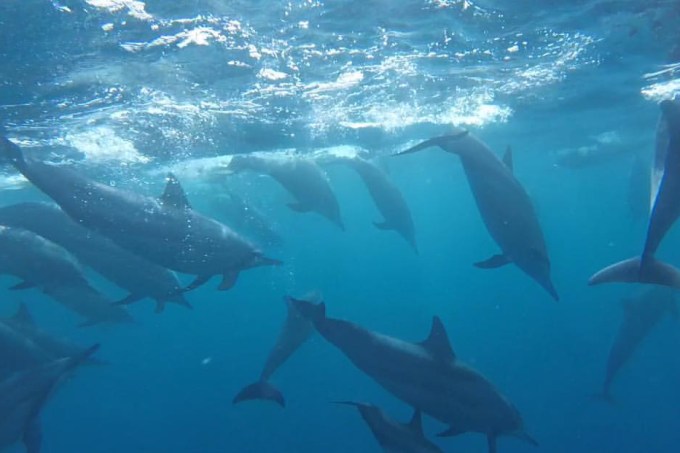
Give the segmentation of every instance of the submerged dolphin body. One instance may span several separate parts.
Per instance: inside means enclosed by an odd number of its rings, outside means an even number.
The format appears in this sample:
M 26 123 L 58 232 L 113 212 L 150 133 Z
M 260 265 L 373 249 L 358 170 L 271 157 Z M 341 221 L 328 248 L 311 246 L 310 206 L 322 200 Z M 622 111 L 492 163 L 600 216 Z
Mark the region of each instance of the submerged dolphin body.
M 680 290 L 680 270 L 655 258 L 655 254 L 665 235 L 680 215 L 680 154 L 680 101 L 661 101 L 660 107 L 662 113 L 657 140 L 657 151 L 651 181 L 651 192 L 654 202 L 649 220 L 647 235 L 641 256 L 627 259 L 609 266 L 595 273 L 589 280 L 590 285 L 614 282 L 628 282 L 649 283 L 673 287 Z M 663 160 L 663 173 L 660 178 L 660 164 Z
M 389 453 L 443 453 L 443 451 L 433 443 L 426 438 L 423 432 L 421 412 L 416 409 L 410 422 L 405 424 L 394 420 L 378 407 L 373 405 L 363 403 L 351 402 L 339 402 L 339 404 L 344 404 L 357 407 L 358 411 L 368 426 L 384 452 Z
M 195 276 L 195 280 L 186 290 L 194 289 L 216 275 L 222 275 L 221 290 L 229 289 L 235 282 L 241 270 L 258 266 L 279 264 L 278 261 L 267 258 L 252 245 L 226 226 L 191 209 L 183 189 L 173 175 L 169 175 L 164 194 L 159 198 L 146 196 L 98 183 L 67 168 L 50 165 L 24 157 L 21 148 L 4 137 L 0 137 L 0 154 L 5 156 L 34 185 L 53 199 L 75 221 L 107 237 L 121 247 L 161 266 Z
M 268 356 L 258 381 L 243 388 L 236 396 L 233 401 L 234 404 L 249 400 L 261 399 L 275 402 L 285 408 L 285 400 L 281 392 L 268 382 L 271 377 L 279 367 L 283 365 L 302 344 L 310 337 L 314 330 L 311 320 L 301 315 L 295 307 L 290 299 L 286 298 L 287 316 L 281 331 L 274 346 Z
M 467 432 L 478 432 L 487 436 L 490 453 L 497 452 L 497 437 L 504 435 L 512 435 L 536 444 L 524 431 L 522 419 L 516 408 L 483 376 L 460 362 L 451 348 L 445 329 L 439 318 L 434 318 L 430 334 L 426 340 L 420 343 L 412 343 L 370 331 L 350 322 L 326 317 L 324 304 L 315 304 L 300 300 L 293 300 L 294 304 L 303 315 L 311 318 L 317 330 L 324 338 L 343 352 L 358 368 L 399 399 L 450 426 L 441 436 L 453 436 Z
M 342 159 L 341 161 L 356 171 L 366 186 L 376 206 L 384 218 L 383 222 L 373 222 L 377 228 L 383 230 L 393 230 L 400 234 L 411 246 L 416 252 L 418 251 L 414 226 L 410 210 L 397 186 L 391 181 L 383 171 L 370 162 L 359 157 Z
M 49 360 L 54 360 L 66 357 L 72 357 L 81 354 L 85 349 L 65 339 L 53 336 L 39 328 L 35 323 L 26 305 L 22 303 L 15 314 L 8 318 L 0 319 L 0 329 L 4 327 L 17 336 L 34 346 L 40 350 L 38 357 L 41 364 Z M 88 359 L 86 363 L 93 364 L 102 363 L 94 359 Z M 4 353 L 0 352 L 0 357 L 4 357 Z
M 15 285 L 12 289 L 20 289 L 36 287 L 58 302 L 86 319 L 84 326 L 104 322 L 128 322 L 132 320 L 131 316 L 122 308 L 111 304 L 109 300 L 88 283 L 74 259 L 61 247 L 30 231 L 18 228 L 0 226 L 0 274 L 8 274 L 22 279 L 21 283 Z
M 267 158 L 251 155 L 238 155 L 233 157 L 228 167 L 229 171 L 238 172 L 247 170 L 269 175 L 288 191 L 297 201 L 287 205 L 291 210 L 301 213 L 314 211 L 331 221 L 341 229 L 345 229 L 341 216 L 338 201 L 323 170 L 311 160 L 300 157 L 280 158 Z
M 55 204 L 40 202 L 24 202 L 0 208 L 0 224 L 29 230 L 65 248 L 83 264 L 91 268 L 106 278 L 129 292 L 129 296 L 122 300 L 127 304 L 146 297 L 155 298 L 157 305 L 157 312 L 163 311 L 166 301 L 190 307 L 181 291 L 180 282 L 172 271 L 144 259 L 120 247 L 108 239 L 76 223 Z
M 51 362 L 14 375 L 0 381 L 0 451 L 19 442 L 23 442 L 26 448 L 26 453 L 39 453 L 41 449 L 42 438 L 39 420 L 39 414 L 50 396 L 61 382 L 77 367 L 84 362 L 99 348 L 97 344 L 84 352 L 74 357 L 59 359 Z
M 477 205 L 489 233 L 503 252 L 475 265 L 481 268 L 496 268 L 512 262 L 542 286 L 555 300 L 560 299 L 551 281 L 550 270 L 551 266 L 542 231 L 529 196 L 513 174 L 512 157 L 509 148 L 502 162 L 482 141 L 463 130 L 455 135 L 433 138 L 397 154 L 398 155 L 416 152 L 430 147 L 437 146 L 448 152 L 456 154 L 460 157 Z
M 242 232 L 247 237 L 253 236 L 256 242 L 264 244 L 268 246 L 279 246 L 283 244 L 283 238 L 279 235 L 263 213 L 232 191 L 223 194 L 219 194 L 215 199 L 214 206 L 214 210 L 223 213 L 226 224 L 238 231 Z
M 610 351 L 606 368 L 606 373 L 600 397 L 607 401 L 611 401 L 611 386 L 620 369 L 625 365 L 640 344 L 665 315 L 672 314 L 677 320 L 678 310 L 676 303 L 674 290 L 664 287 L 657 287 L 649 290 L 637 298 L 623 300 L 624 318 Z

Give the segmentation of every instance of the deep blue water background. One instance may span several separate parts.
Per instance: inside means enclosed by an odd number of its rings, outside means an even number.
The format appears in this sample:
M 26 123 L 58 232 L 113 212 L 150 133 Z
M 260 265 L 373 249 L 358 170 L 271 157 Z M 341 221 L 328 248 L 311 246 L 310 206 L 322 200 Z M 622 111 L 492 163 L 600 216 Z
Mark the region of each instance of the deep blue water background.
M 356 411 L 329 402 L 349 399 L 373 402 L 406 421 L 411 410 L 380 388 L 316 335 L 271 379 L 287 398 L 286 410 L 264 403 L 230 404 L 238 389 L 257 378 L 286 313 L 282 295 L 321 291 L 331 316 L 352 320 L 378 331 L 416 342 L 426 337 L 433 314 L 442 316 L 457 355 L 487 376 L 521 410 L 529 431 L 547 452 L 673 452 L 680 441 L 680 330 L 676 322 L 663 321 L 645 342 L 613 387 L 619 404 L 611 408 L 588 397 L 600 388 L 606 357 L 622 315 L 619 301 L 639 288 L 617 285 L 587 287 L 587 278 L 602 266 L 639 252 L 646 222 L 630 218 L 627 193 L 634 153 L 651 156 L 658 111 L 655 103 L 677 91 L 680 37 L 677 2 L 601 1 L 292 1 L 215 1 L 169 2 L 5 0 L 0 6 L 0 121 L 11 136 L 54 162 L 67 162 L 98 178 L 154 194 L 162 190 L 161 169 L 174 165 L 196 209 L 226 221 L 211 197 L 223 188 L 207 159 L 203 173 L 194 172 L 195 158 L 294 147 L 309 153 L 321 147 L 353 145 L 380 156 L 405 148 L 409 141 L 444 132 L 451 123 L 467 127 L 499 153 L 510 143 L 515 151 L 515 174 L 533 198 L 547 241 L 560 300 L 557 304 L 514 266 L 483 272 L 470 264 L 498 252 L 482 223 L 458 158 L 437 151 L 381 160 L 412 210 L 421 253 L 416 256 L 395 233 L 378 231 L 370 223 L 380 218 L 356 174 L 340 166 L 326 166 L 348 230 L 343 233 L 319 216 L 293 214 L 283 205 L 289 198 L 273 181 L 244 174 L 229 184 L 256 202 L 276 224 L 286 244 L 268 251 L 285 265 L 245 271 L 232 291 L 216 292 L 214 281 L 189 295 L 194 312 L 173 306 L 157 316 L 148 300 L 132 306 L 135 325 L 76 329 L 76 319 L 37 292 L 2 292 L 1 313 L 12 313 L 20 299 L 27 302 L 43 328 L 87 344 L 100 341 L 106 366 L 83 369 L 53 397 L 43 414 L 45 452 L 307 452 L 379 451 Z M 587 146 L 622 148 L 623 154 L 603 164 L 577 170 L 558 166 L 560 154 Z M 4 169 L 2 204 L 43 197 Z M 470 434 L 438 442 L 447 452 L 485 451 L 485 438 Z M 663 242 L 658 256 L 677 265 L 680 234 L 676 229 Z M 532 446 L 504 437 L 499 448 L 503 453 L 534 451 Z M 93 282 L 116 298 L 124 294 L 93 275 Z M 445 427 L 426 417 L 426 431 L 431 436 Z M 2 276 L 0 287 L 14 282 Z

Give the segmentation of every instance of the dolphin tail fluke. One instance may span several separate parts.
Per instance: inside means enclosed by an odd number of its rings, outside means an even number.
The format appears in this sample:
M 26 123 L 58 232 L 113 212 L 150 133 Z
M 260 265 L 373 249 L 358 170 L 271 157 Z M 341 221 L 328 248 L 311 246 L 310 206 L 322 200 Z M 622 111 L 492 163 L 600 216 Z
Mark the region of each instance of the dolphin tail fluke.
M 285 407 L 285 400 L 282 393 L 267 381 L 261 380 L 245 387 L 237 394 L 233 400 L 233 404 L 237 404 L 244 401 L 255 400 L 266 400 L 274 402 L 282 407 Z
M 99 350 L 100 344 L 97 343 L 93 345 L 81 352 L 73 356 L 69 360 L 69 367 L 74 368 L 83 364 L 87 362 L 91 357 L 93 355 Z
M 326 318 L 326 308 L 323 302 L 316 304 L 308 301 L 295 299 L 289 296 L 286 297 L 288 302 L 292 304 L 295 308 L 302 316 L 311 320 L 315 323 L 322 320 Z
M 393 154 L 396 156 L 413 153 L 417 152 L 430 147 L 438 146 L 444 148 L 449 141 L 456 140 L 466 137 L 469 133 L 469 131 L 465 130 L 455 134 L 431 138 L 421 143 L 403 151 Z
M 656 284 L 680 289 L 680 270 L 671 265 L 658 260 L 652 257 L 634 257 L 611 265 L 595 273 L 589 280 L 588 284 L 593 285 L 616 282 L 633 283 L 645 283 Z

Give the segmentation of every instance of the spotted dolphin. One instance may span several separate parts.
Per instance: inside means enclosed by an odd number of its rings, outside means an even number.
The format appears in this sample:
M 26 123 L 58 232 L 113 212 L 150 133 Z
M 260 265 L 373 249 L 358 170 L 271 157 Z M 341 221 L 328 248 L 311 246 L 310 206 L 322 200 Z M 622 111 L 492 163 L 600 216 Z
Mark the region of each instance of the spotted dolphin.
M 628 282 L 649 283 L 673 287 L 680 289 L 680 270 L 655 258 L 655 254 L 663 239 L 680 214 L 680 134 L 680 102 L 667 100 L 660 103 L 662 117 L 660 121 L 659 129 L 664 132 L 656 138 L 663 146 L 657 145 L 657 152 L 651 182 L 651 193 L 655 200 L 649 219 L 647 234 L 642 255 L 621 261 L 604 268 L 589 278 L 589 285 L 614 282 Z M 659 161 L 663 161 L 663 174 L 659 178 L 660 168 Z
M 444 453 L 439 447 L 427 439 L 423 433 L 421 412 L 416 409 L 410 422 L 408 423 L 400 423 L 391 418 L 382 410 L 378 407 L 370 404 L 346 401 L 338 403 L 356 407 L 381 447 L 385 453 Z
M 82 325 L 90 325 L 102 322 L 128 322 L 132 320 L 131 316 L 121 307 L 113 305 L 110 300 L 90 285 L 84 276 L 78 264 L 70 254 L 61 247 L 27 230 L 10 227 L 0 226 L 0 274 L 12 275 L 22 280 L 11 289 L 25 289 L 35 287 L 65 307 L 86 319 Z
M 477 205 L 489 233 L 501 249 L 501 253 L 474 265 L 486 269 L 499 267 L 512 262 L 542 286 L 555 300 L 560 299 L 550 277 L 551 265 L 542 231 L 530 198 L 523 187 L 513 174 L 512 155 L 509 147 L 502 161 L 482 141 L 465 131 L 460 131 L 452 135 L 433 138 L 396 154 L 401 155 L 416 152 L 430 147 L 437 146 L 448 152 L 456 154 L 460 157 Z
M 383 230 L 393 230 L 400 234 L 411 246 L 417 253 L 418 249 L 415 233 L 415 229 L 410 210 L 400 190 L 388 177 L 384 172 L 372 163 L 359 157 L 340 159 L 340 161 L 356 171 L 366 186 L 374 202 L 385 220 L 373 223 L 377 228 Z
M 20 147 L 4 137 L 0 137 L 0 155 L 4 155 L 21 173 L 39 189 L 50 197 L 75 221 L 107 237 L 121 247 L 163 267 L 196 276 L 195 281 L 185 289 L 191 290 L 205 283 L 213 276 L 220 275 L 222 279 L 219 289 L 224 290 L 231 288 L 242 270 L 258 266 L 280 264 L 280 262 L 266 257 L 255 247 L 225 225 L 192 209 L 181 185 L 172 174 L 168 175 L 165 191 L 160 198 L 147 196 L 96 182 L 68 168 L 50 165 L 25 157 Z
M 621 369 L 628 361 L 640 344 L 665 315 L 671 315 L 678 319 L 678 309 L 675 298 L 675 290 L 665 287 L 656 287 L 648 290 L 638 297 L 623 300 L 624 319 L 615 338 L 608 357 L 605 377 L 601 393 L 597 395 L 606 401 L 613 401 L 610 393 L 612 384 Z
M 64 379 L 76 368 L 84 362 L 99 348 L 97 344 L 78 355 L 73 357 L 59 359 L 48 363 L 13 375 L 0 382 L 0 451 L 21 442 L 26 446 L 26 453 L 40 453 L 42 444 L 42 435 L 39 420 L 39 415 L 50 396 Z
M 311 321 L 299 313 L 289 298 L 284 298 L 287 309 L 286 319 L 274 346 L 268 356 L 258 381 L 243 388 L 236 396 L 233 401 L 234 404 L 250 400 L 270 400 L 285 408 L 285 400 L 282 393 L 269 382 L 271 377 L 313 333 L 314 327 Z
M 27 229 L 65 248 L 83 264 L 91 268 L 120 287 L 128 291 L 128 296 L 120 301 L 126 304 L 148 297 L 156 300 L 156 312 L 162 312 L 167 301 L 191 308 L 181 290 L 181 285 L 177 277 L 172 271 L 144 259 L 120 247 L 107 238 L 76 223 L 55 204 L 42 202 L 23 202 L 0 208 L 0 224 Z
M 395 396 L 415 408 L 451 426 L 439 436 L 453 436 L 467 432 L 478 432 L 487 436 L 489 453 L 497 452 L 497 437 L 504 435 L 515 436 L 536 444 L 525 432 L 521 416 L 515 407 L 482 375 L 459 361 L 450 345 L 444 326 L 438 317 L 434 317 L 430 334 L 424 342 L 413 343 L 370 331 L 351 322 L 326 317 L 325 303 L 316 304 L 300 300 L 292 300 L 300 313 L 312 320 L 317 331 L 328 341 L 346 355 L 355 366 Z
M 287 205 L 291 210 L 301 213 L 316 212 L 329 220 L 343 230 L 345 229 L 341 216 L 338 201 L 323 170 L 312 160 L 302 157 L 264 157 L 252 155 L 235 155 L 227 167 L 231 172 L 252 171 L 271 176 L 297 200 Z

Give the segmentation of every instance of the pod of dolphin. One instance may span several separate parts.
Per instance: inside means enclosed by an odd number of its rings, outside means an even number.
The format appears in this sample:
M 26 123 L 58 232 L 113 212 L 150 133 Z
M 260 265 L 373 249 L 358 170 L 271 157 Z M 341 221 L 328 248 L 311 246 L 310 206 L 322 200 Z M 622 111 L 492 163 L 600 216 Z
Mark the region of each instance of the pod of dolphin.
M 49 165 L 26 155 L 18 145 L 0 136 L 0 154 L 55 203 L 26 202 L 0 207 L 0 273 L 17 277 L 13 290 L 37 289 L 82 318 L 82 325 L 132 321 L 124 306 L 146 298 L 154 300 L 160 313 L 168 302 L 191 308 L 186 294 L 219 275 L 219 290 L 231 289 L 242 271 L 259 266 L 276 266 L 282 262 L 268 256 L 232 228 L 193 209 L 179 181 L 170 173 L 161 197 L 148 196 L 99 183 L 67 167 Z M 497 452 L 497 438 L 509 435 L 538 446 L 526 430 L 520 412 L 489 380 L 457 358 L 442 321 L 435 316 L 427 339 L 415 343 L 378 333 L 346 320 L 327 317 L 325 303 L 318 297 L 307 300 L 286 296 L 287 318 L 257 380 L 236 394 L 233 403 L 261 399 L 285 406 L 285 397 L 271 382 L 272 375 L 316 332 L 343 353 L 355 366 L 395 397 L 414 408 L 410 422 L 398 422 L 373 404 L 349 400 L 336 402 L 357 409 L 384 452 L 442 452 L 422 431 L 423 413 L 448 426 L 438 436 L 454 436 L 467 432 L 480 433 L 487 437 L 489 453 Z M 651 180 L 651 203 L 646 239 L 641 255 L 607 266 L 590 277 L 589 285 L 617 282 L 654 284 L 654 288 L 624 302 L 624 319 L 610 351 L 604 381 L 597 398 L 612 402 L 611 384 L 640 343 L 667 313 L 678 317 L 674 291 L 680 288 L 680 270 L 654 256 L 680 213 L 680 102 L 663 100 Z M 500 252 L 474 265 L 481 269 L 492 269 L 512 263 L 542 287 L 555 301 L 560 299 L 551 277 L 551 264 L 543 233 L 529 195 L 514 175 L 511 149 L 500 159 L 480 139 L 463 129 L 449 135 L 432 138 L 395 155 L 406 155 L 436 147 L 459 157 L 483 222 Z M 41 450 L 39 414 L 54 389 L 79 365 L 98 362 L 93 356 L 99 345 L 83 348 L 53 337 L 35 326 L 27 307 L 22 304 L 15 316 L 0 320 L 0 449 L 21 441 L 29 453 Z M 339 204 L 324 172 L 311 158 L 269 159 L 253 155 L 232 157 L 229 172 L 254 172 L 270 176 L 296 199 L 287 206 L 296 213 L 316 212 L 344 231 Z M 416 231 L 410 210 L 399 189 L 377 165 L 361 157 L 343 157 L 336 160 L 357 172 L 383 219 L 374 223 L 378 230 L 394 230 L 418 253 Z M 84 265 L 128 292 L 125 298 L 114 302 L 90 284 L 82 272 Z M 271 243 L 282 240 L 259 215 L 250 215 L 240 225 L 254 224 Z M 235 212 L 254 212 L 235 194 L 228 195 Z M 193 282 L 183 287 L 175 272 L 193 276 Z

